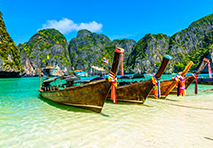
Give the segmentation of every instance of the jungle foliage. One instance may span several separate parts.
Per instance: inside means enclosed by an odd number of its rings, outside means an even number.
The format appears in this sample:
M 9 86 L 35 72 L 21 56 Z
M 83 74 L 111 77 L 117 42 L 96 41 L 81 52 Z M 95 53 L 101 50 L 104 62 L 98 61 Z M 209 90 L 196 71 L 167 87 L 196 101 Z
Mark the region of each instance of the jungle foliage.
M 4 61 L 3 66 L 6 67 L 7 70 L 11 71 L 15 70 L 16 71 L 20 71 L 22 67 L 22 65 L 20 61 L 20 55 L 16 45 L 13 41 L 6 29 L 5 24 L 2 17 L 2 13 L 0 10 L 0 58 Z

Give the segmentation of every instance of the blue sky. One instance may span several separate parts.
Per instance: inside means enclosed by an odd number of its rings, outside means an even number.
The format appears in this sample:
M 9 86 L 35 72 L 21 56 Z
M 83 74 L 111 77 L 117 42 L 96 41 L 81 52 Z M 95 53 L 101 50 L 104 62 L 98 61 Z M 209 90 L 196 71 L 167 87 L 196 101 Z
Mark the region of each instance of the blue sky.
M 54 27 L 64 34 L 68 42 L 77 35 L 77 30 L 86 28 L 91 31 L 108 36 L 111 40 L 116 39 L 124 39 L 122 38 L 133 39 L 137 42 L 148 33 L 155 34 L 162 33 L 170 36 L 188 27 L 193 22 L 205 16 L 213 13 L 213 0 L 204 0 L 200 1 L 196 0 L 180 0 L 176 1 L 168 0 L 160 0 L 162 1 L 154 0 L 149 1 L 141 0 L 99 0 L 74 0 L 76 1 L 68 0 L 0 0 L 0 9 L 3 14 L 3 18 L 8 32 L 16 44 L 27 42 L 39 29 Z

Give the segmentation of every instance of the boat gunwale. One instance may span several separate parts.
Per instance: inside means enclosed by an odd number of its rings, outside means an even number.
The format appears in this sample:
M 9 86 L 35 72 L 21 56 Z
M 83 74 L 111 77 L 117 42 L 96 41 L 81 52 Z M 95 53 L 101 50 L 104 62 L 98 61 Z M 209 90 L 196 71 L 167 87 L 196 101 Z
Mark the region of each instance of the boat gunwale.
M 131 83 L 130 84 L 117 87 L 116 88 L 116 89 L 120 89 L 126 87 L 130 87 L 134 85 L 138 85 L 146 82 L 151 81 L 151 79 L 147 80 L 141 82 Z
M 60 91 L 73 90 L 78 88 L 82 88 L 90 85 L 94 85 L 99 83 L 110 82 L 106 79 L 102 80 L 99 80 L 88 83 L 83 84 L 74 86 L 65 87 L 62 89 L 47 91 L 43 91 L 40 87 L 39 92 L 46 93 L 52 93 Z

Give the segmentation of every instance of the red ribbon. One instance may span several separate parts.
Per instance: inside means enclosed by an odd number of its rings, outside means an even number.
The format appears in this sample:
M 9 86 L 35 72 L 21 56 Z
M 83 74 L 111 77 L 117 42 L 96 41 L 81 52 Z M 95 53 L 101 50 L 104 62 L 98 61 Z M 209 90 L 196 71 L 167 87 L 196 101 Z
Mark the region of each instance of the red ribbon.
M 121 54 L 120 65 L 121 76 L 123 76 L 123 55 L 124 51 L 121 51 L 116 48 L 115 47 L 115 52 L 120 53 Z
M 113 100 L 115 104 L 116 103 L 117 103 L 116 88 L 116 86 L 115 86 L 117 82 L 115 81 L 116 82 L 111 82 L 111 87 L 112 85 L 111 92 L 111 100 Z
M 176 82 L 177 92 L 177 96 L 184 96 L 185 94 L 185 88 L 186 90 L 185 85 L 185 78 L 180 75 L 178 75 L 173 78 L 171 79 L 174 79 Z
M 116 75 L 112 72 L 110 70 L 110 73 L 108 79 L 110 83 L 111 81 L 111 100 L 115 101 L 113 102 L 116 103 L 117 103 L 116 89 L 117 85 L 117 80 Z

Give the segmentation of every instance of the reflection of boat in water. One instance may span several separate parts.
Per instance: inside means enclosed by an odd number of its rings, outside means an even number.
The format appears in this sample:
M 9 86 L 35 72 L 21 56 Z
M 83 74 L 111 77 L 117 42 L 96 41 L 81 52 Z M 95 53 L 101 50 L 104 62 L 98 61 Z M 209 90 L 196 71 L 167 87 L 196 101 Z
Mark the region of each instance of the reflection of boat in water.
M 51 86 L 50 83 L 55 82 L 56 79 L 51 80 L 49 79 L 44 80 L 42 86 L 39 90 L 40 94 L 42 97 L 57 103 L 83 108 L 96 112 L 101 112 L 101 111 L 106 100 L 106 99 L 111 87 L 111 83 L 106 79 L 99 80 L 83 84 L 77 86 L 73 85 L 75 80 L 76 80 L 76 77 L 65 77 L 66 82 L 67 80 L 67 86 L 66 84 L 64 88 L 61 88 L 56 85 Z M 111 70 L 114 74 L 116 74 L 118 69 L 120 59 L 120 55 L 119 51 L 123 51 L 123 49 L 121 48 L 116 48 L 114 56 L 113 64 Z M 59 78 L 57 79 L 61 79 L 63 78 Z
M 116 89 L 117 101 L 123 102 L 127 102 L 134 103 L 143 104 L 145 101 L 150 92 L 153 88 L 154 85 L 151 79 L 149 80 L 139 82 L 131 83 L 122 85 L 122 86 L 118 86 Z M 161 66 L 155 76 L 157 78 L 155 79 L 160 79 L 160 78 L 164 72 L 168 64 L 171 59 L 171 57 L 167 55 L 165 56 L 164 57 Z M 111 95 L 108 95 L 108 99 L 110 96 Z M 126 78 L 128 79 L 127 76 Z M 118 84 L 120 85 L 120 83 Z

